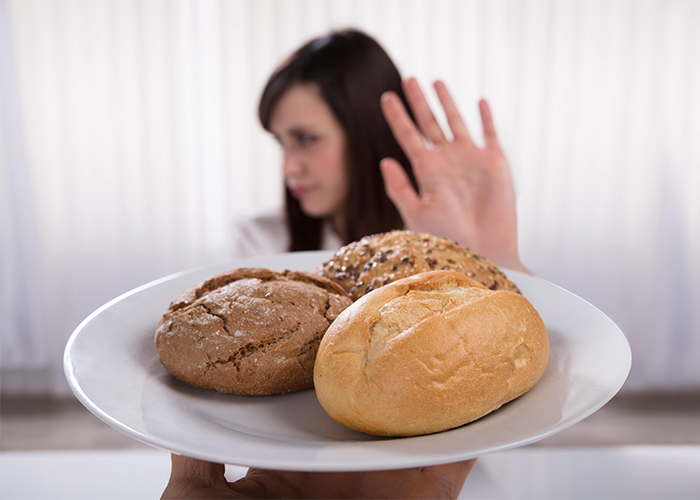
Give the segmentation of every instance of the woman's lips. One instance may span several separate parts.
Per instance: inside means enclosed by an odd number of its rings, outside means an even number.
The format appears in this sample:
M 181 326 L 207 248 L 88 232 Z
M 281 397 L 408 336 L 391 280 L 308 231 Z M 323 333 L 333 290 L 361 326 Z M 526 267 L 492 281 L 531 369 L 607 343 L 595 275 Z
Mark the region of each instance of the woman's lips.
M 290 192 L 292 196 L 296 199 L 300 199 L 304 197 L 314 189 L 312 186 L 288 186 Z

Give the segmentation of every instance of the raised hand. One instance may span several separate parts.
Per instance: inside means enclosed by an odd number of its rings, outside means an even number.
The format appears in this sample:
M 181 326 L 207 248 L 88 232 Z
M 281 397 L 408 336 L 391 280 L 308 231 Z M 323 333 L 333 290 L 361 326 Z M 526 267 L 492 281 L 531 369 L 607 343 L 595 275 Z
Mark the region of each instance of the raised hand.
M 404 82 L 404 90 L 420 131 L 413 122 L 398 96 L 390 91 L 382 96 L 381 104 L 384 115 L 394 135 L 412 164 L 418 187 L 417 193 L 398 161 L 391 158 L 382 159 L 381 167 L 388 196 L 396 206 L 408 229 L 429 232 L 458 242 L 502 266 L 527 272 L 518 253 L 517 222 L 514 188 L 508 162 L 499 145 L 489 106 L 484 99 L 479 102 L 484 134 L 484 149 L 475 145 L 461 116 L 443 82 L 437 81 L 434 86 L 454 138 L 448 139 L 435 118 L 416 79 L 412 78 Z
M 190 499 L 297 498 L 370 498 L 374 499 L 391 498 L 457 498 L 476 460 L 422 468 L 368 472 L 318 473 L 278 471 L 251 469 L 245 477 L 233 483 L 226 482 L 224 465 L 212 463 L 182 456 L 172 455 L 172 467 L 170 480 L 162 496 L 163 499 Z

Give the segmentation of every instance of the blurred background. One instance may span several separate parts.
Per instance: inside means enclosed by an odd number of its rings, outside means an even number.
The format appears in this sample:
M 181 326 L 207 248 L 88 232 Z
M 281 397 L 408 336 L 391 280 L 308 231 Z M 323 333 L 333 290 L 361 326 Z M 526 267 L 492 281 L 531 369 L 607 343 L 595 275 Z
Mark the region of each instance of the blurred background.
M 95 309 L 132 288 L 175 272 L 232 260 L 233 223 L 239 218 L 282 203 L 281 157 L 276 144 L 257 123 L 257 103 L 264 83 L 279 62 L 306 40 L 336 28 L 357 27 L 379 40 L 406 77 L 415 75 L 426 89 L 437 78 L 445 80 L 475 138 L 482 136 L 477 103 L 483 96 L 490 102 L 502 146 L 510 162 L 516 183 L 522 259 L 536 274 L 588 300 L 616 322 L 629 340 L 633 357 L 631 374 L 620 394 L 598 412 L 563 432 L 523 448 L 480 457 L 461 498 L 694 498 L 699 490 L 700 444 L 700 89 L 700 1 L 681 0 L 0 0 L 0 498 L 158 498 L 168 478 L 169 455 L 118 432 L 88 412 L 71 394 L 62 369 L 63 352 L 71 332 Z M 246 470 L 227 468 L 234 478 Z
M 61 398 L 70 394 L 62 369 L 62 352 L 72 331 L 96 308 L 130 289 L 170 273 L 230 259 L 232 220 L 282 203 L 281 158 L 276 145 L 256 121 L 257 102 L 264 83 L 276 65 L 302 42 L 335 28 L 357 27 L 378 39 L 406 76 L 416 76 L 425 88 L 440 77 L 453 93 L 474 136 L 481 134 L 477 103 L 482 96 L 491 103 L 499 136 L 514 173 L 517 188 L 522 258 L 536 274 L 581 296 L 610 316 L 628 337 L 633 353 L 633 367 L 623 393 L 700 391 L 700 145 L 700 2 L 661 0 L 626 1 L 274 0 L 1 0 L 0 5 L 0 158 L 2 162 L 1 319 L 1 395 Z

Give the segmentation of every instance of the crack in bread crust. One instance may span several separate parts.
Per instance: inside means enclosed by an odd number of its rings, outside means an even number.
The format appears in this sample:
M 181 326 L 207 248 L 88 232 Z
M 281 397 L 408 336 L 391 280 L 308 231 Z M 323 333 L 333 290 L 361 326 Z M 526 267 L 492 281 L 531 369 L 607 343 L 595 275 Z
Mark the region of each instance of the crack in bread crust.
M 483 289 L 474 287 L 470 288 L 456 287 L 432 289 L 413 290 L 384 304 L 378 311 L 379 315 L 378 320 L 370 327 L 370 346 L 377 340 L 387 341 L 397 335 L 409 330 L 414 326 L 425 320 L 442 314 L 449 310 L 472 302 L 482 297 L 485 293 Z
M 205 373 L 212 368 L 216 368 L 221 365 L 231 363 L 238 373 L 240 372 L 242 359 L 254 355 L 261 355 L 273 349 L 288 340 L 299 330 L 301 323 L 297 323 L 297 326 L 293 329 L 282 333 L 271 340 L 267 339 L 263 341 L 247 343 L 226 359 L 222 359 L 207 363 Z
M 195 307 L 201 307 L 205 310 L 208 315 L 215 317 L 221 320 L 224 331 L 230 336 L 232 336 L 228 328 L 227 323 L 227 318 L 223 315 L 218 314 L 214 313 L 208 305 L 203 302 L 199 302 Z

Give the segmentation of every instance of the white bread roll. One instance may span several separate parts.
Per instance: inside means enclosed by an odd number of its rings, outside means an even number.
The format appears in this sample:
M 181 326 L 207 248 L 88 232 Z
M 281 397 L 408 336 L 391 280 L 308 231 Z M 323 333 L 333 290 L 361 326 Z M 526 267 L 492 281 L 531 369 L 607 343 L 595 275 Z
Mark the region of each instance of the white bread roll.
M 337 422 L 351 429 L 378 436 L 411 436 L 444 431 L 478 419 L 528 391 L 543 375 L 549 356 L 549 343 L 544 323 L 532 305 L 521 294 L 503 290 L 493 291 L 455 271 L 432 271 L 405 278 L 375 290 L 361 298 L 341 313 L 328 329 L 319 347 L 314 368 L 314 384 L 318 399 L 325 411 Z

